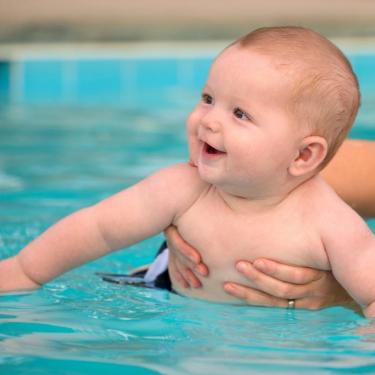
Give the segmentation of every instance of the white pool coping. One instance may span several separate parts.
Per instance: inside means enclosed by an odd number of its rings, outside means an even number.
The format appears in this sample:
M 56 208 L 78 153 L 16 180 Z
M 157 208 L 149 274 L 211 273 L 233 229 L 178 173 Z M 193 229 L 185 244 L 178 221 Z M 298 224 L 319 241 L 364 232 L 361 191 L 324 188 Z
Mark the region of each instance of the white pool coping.
M 60 58 L 66 60 L 91 58 L 100 59 L 123 58 L 180 58 L 211 57 L 215 55 L 232 41 L 227 40 L 217 40 L 213 41 L 206 41 L 140 42 L 118 43 L 73 43 L 65 44 L 49 43 L 27 44 L 0 44 L 0 60 L 11 61 L 17 61 L 27 59 L 55 59 Z M 375 37 L 352 37 L 348 38 L 331 38 L 331 40 L 347 53 L 366 54 L 371 53 L 375 53 Z
M 52 44 L 47 43 L 41 44 L 34 44 L 0 45 L 0 59 L 5 60 L 17 60 L 39 58 L 41 57 L 49 59 L 61 58 L 65 59 L 90 58 L 94 57 L 98 59 L 121 58 L 185 58 L 201 56 L 212 57 L 229 44 L 229 41 L 197 42 L 185 42 L 145 42 L 123 43 L 110 43 L 102 44 L 98 43 Z

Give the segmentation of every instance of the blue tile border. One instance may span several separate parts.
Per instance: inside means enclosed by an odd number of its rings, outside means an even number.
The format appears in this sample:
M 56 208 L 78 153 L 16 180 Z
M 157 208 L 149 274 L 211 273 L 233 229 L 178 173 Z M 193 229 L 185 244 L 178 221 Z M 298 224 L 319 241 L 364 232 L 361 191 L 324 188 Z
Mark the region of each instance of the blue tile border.
M 22 99 L 27 102 L 34 103 L 42 102 L 47 103 L 53 103 L 60 100 L 63 95 L 63 82 L 62 78 L 63 62 L 51 60 L 47 61 L 39 60 L 34 60 L 32 61 L 26 61 L 22 63 L 23 79 L 21 80 L 22 84 L 21 89 L 18 91 L 22 93 Z
M 353 68 L 357 75 L 360 83 L 361 91 L 365 92 L 369 90 L 375 91 L 375 76 L 374 72 L 375 68 L 375 55 L 370 54 L 366 55 L 365 53 L 360 55 L 353 55 L 349 57 L 353 66 Z
M 19 104 L 92 104 L 135 105 L 140 100 L 152 102 L 156 104 L 179 102 L 178 92 L 184 94 L 184 90 L 190 93 L 199 92 L 207 75 L 212 58 L 203 58 L 120 58 L 97 59 L 93 58 L 75 59 L 29 59 L 0 64 L 0 102 L 7 101 Z
M 210 64 L 215 56 L 196 56 L 182 57 L 108 57 L 56 58 L 28 58 L 12 61 L 0 61 L 0 103 L 33 104 L 74 105 L 107 105 L 136 106 L 140 103 L 153 106 L 164 105 L 177 105 L 187 100 L 195 101 L 207 76 Z M 358 74 L 363 93 L 375 91 L 375 76 L 372 71 L 375 64 L 375 54 L 349 54 L 355 70 Z
M 11 86 L 10 79 L 10 63 L 5 61 L 0 61 L 0 104 L 3 103 L 8 103 L 10 99 L 10 84 Z

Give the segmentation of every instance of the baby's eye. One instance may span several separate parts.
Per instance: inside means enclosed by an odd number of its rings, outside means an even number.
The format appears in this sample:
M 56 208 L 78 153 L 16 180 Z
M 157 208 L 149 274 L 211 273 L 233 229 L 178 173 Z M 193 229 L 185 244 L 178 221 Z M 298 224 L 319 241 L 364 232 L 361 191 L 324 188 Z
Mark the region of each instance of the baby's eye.
M 238 118 L 238 119 L 245 120 L 250 120 L 250 116 L 248 115 L 243 111 L 239 108 L 235 108 L 233 112 L 234 116 Z
M 206 93 L 203 93 L 202 96 L 202 101 L 206 104 L 212 104 L 213 102 L 213 97 L 210 95 Z

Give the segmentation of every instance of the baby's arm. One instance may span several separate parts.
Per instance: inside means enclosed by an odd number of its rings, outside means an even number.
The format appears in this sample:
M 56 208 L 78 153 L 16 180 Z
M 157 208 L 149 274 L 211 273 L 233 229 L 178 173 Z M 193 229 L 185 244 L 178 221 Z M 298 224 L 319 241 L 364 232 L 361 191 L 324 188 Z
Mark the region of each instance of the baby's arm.
M 20 253 L 13 257 L 0 262 L 0 292 L 16 290 L 33 289 L 67 271 L 89 261 L 102 256 L 114 250 L 126 247 L 162 231 L 172 223 L 175 217 L 191 204 L 197 194 L 201 185 L 196 169 L 186 164 L 180 164 L 162 170 L 147 178 L 135 185 L 95 205 L 78 211 L 58 222 L 24 248 Z
M 375 237 L 361 217 L 360 217 L 347 206 L 343 205 L 343 207 L 335 214 L 336 218 L 334 221 L 332 216 L 331 224 L 327 225 L 323 237 L 324 243 L 334 276 L 353 298 L 358 303 L 362 306 L 364 312 L 367 317 L 375 317 L 375 274 L 374 270 L 375 262 Z

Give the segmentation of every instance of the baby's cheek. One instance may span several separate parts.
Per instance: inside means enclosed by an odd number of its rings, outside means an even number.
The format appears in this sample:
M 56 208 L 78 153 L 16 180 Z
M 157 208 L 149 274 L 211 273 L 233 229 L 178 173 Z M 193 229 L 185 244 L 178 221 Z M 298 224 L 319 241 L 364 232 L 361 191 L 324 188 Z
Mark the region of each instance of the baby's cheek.
M 199 154 L 200 146 L 199 148 L 198 133 L 199 122 L 198 122 L 196 117 L 197 117 L 193 111 L 189 116 L 187 122 L 187 133 L 188 139 L 189 153 L 190 161 L 195 165 L 197 165 Z
M 193 135 L 198 136 L 199 118 L 199 114 L 198 116 L 199 110 L 198 112 L 195 108 L 189 115 L 187 119 L 187 131 L 188 135 Z
M 193 165 L 197 166 L 199 156 L 199 152 L 200 146 L 199 148 L 199 143 L 196 137 L 189 136 L 188 138 L 189 150 L 189 157 L 190 161 Z

